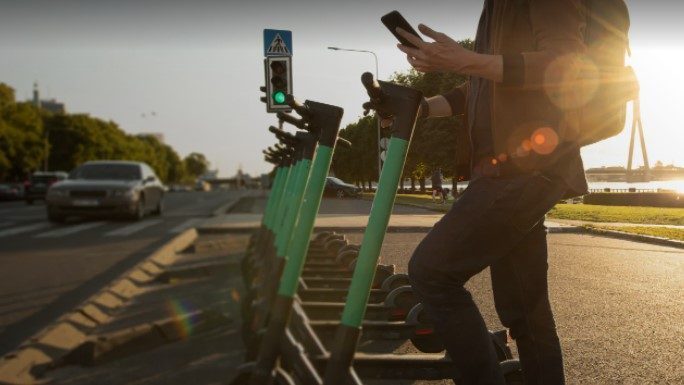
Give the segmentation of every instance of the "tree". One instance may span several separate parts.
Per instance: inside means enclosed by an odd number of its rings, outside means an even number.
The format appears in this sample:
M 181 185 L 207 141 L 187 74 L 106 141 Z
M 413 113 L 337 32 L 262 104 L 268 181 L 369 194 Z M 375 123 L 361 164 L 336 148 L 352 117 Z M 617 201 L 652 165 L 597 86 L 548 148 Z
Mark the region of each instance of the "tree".
M 457 173 L 455 167 L 457 156 L 457 143 L 467 140 L 461 118 L 432 118 L 419 122 L 415 128 L 403 173 L 403 178 L 410 178 L 413 189 L 417 181 L 423 190 L 425 186 L 425 179 L 437 167 L 441 167 L 445 176 L 453 176 Z M 370 179 L 377 180 L 377 169 L 375 157 L 377 153 L 377 141 L 374 127 L 375 119 L 364 117 L 342 129 L 340 135 L 353 143 L 352 150 L 337 149 L 333 162 L 333 169 L 338 176 L 359 183 Z M 391 77 L 391 81 L 422 91 L 426 97 L 444 93 L 466 81 L 466 77 L 450 73 L 420 73 L 411 69 L 405 72 L 396 73 Z M 473 43 L 470 39 L 459 42 L 467 48 L 472 49 Z
M 209 163 L 204 155 L 200 153 L 194 152 L 186 156 L 183 160 L 185 170 L 189 177 L 194 179 L 200 176 L 206 172 L 209 167 Z
M 0 83 L 0 108 L 4 108 L 6 106 L 11 105 L 15 103 L 15 90 L 11 87 L 4 83 Z

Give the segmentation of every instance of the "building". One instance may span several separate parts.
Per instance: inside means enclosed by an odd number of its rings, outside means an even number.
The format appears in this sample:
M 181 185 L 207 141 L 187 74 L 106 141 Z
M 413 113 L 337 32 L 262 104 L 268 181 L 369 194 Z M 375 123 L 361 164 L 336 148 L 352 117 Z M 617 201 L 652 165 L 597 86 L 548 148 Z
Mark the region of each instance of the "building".
M 32 103 L 37 107 L 48 111 L 54 113 L 62 114 L 66 113 L 65 104 L 60 102 L 54 99 L 40 99 L 38 84 L 34 82 L 33 92 L 33 96 Z

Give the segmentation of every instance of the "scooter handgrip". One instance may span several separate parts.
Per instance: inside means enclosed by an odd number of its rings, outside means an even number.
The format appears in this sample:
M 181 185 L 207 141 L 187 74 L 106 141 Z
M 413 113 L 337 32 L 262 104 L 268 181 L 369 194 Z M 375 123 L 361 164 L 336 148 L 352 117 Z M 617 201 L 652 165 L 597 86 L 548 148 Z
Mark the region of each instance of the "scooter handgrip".
M 368 94 L 371 98 L 379 98 L 383 96 L 383 94 L 379 84 L 374 78 L 371 72 L 366 72 L 362 74 L 361 79 L 362 83 L 366 89 Z
M 339 146 L 345 147 L 346 148 L 350 148 L 352 147 L 352 143 L 344 138 L 338 137 L 336 141 L 336 145 Z

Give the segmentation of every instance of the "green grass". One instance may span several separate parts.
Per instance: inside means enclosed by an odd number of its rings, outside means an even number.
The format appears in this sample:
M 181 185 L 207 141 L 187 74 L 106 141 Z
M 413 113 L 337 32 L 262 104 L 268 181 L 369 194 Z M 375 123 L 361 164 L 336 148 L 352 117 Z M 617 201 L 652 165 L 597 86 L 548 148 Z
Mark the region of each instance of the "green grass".
M 598 229 L 612 230 L 617 231 L 641 235 L 645 235 L 684 241 L 684 229 L 662 227 L 644 226 L 596 226 L 588 225 L 587 227 Z
M 608 206 L 576 204 L 557 204 L 549 213 L 549 217 L 560 219 L 578 220 L 594 222 L 616 222 L 646 224 L 671 225 L 684 225 L 684 208 L 670 208 L 648 207 L 624 206 Z
M 670 208 L 623 206 L 610 206 L 575 204 L 558 204 L 548 213 L 550 218 L 586 221 L 591 222 L 613 222 L 634 223 L 648 225 L 684 225 L 684 208 Z M 421 207 L 438 212 L 447 212 L 451 206 L 452 200 L 443 205 L 433 203 L 431 195 L 415 194 L 398 194 L 395 203 Z M 363 199 L 372 199 L 373 194 L 365 193 Z

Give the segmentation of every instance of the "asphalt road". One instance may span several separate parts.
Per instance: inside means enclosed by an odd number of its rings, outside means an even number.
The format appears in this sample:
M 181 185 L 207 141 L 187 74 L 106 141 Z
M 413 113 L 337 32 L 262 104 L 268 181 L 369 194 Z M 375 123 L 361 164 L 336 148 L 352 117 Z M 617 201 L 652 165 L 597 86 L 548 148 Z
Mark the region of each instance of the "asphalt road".
M 566 234 L 550 234 L 548 238 L 549 254 L 549 284 L 551 300 L 564 353 L 567 385 L 624 384 L 684 385 L 684 253 L 681 249 L 588 235 Z M 418 243 L 425 237 L 425 233 L 386 233 L 381 253 L 381 263 L 394 264 L 398 272 L 406 272 L 408 262 Z M 472 278 L 467 285 L 479 307 L 489 328 L 493 330 L 502 328 L 494 307 L 489 272 L 486 270 Z M 321 206 L 321 213 L 347 213 L 368 214 L 371 205 L 370 201 L 326 199 Z M 414 207 L 395 205 L 394 214 L 426 214 L 423 210 Z M 450 384 L 450 381 L 423 382 L 399 381 L 396 385 Z M 348 241 L 359 244 L 364 236 L 360 231 L 346 234 Z M 397 353 L 416 352 L 409 342 L 396 348 Z M 262 207 L 257 203 L 250 208 L 257 213 Z
M 46 221 L 44 204 L 29 206 L 21 202 L 0 202 L 0 355 L 6 353 L 69 309 L 77 305 L 174 236 L 179 233 L 198 224 L 216 209 L 236 198 L 238 192 L 224 191 L 168 193 L 165 198 L 165 213 L 160 217 L 148 217 L 139 222 L 99 219 L 83 221 L 72 221 L 66 224 L 52 224 Z
M 569 234 L 552 234 L 548 236 L 549 250 L 549 282 L 551 299 L 564 352 L 567 381 L 568 385 L 619 384 L 673 384 L 684 384 L 684 269 L 684 252 L 678 249 L 594 236 Z M 406 272 L 408 261 L 418 242 L 424 237 L 425 233 L 388 233 L 382 248 L 382 263 L 395 264 L 398 271 Z M 501 328 L 493 303 L 489 273 L 484 271 L 472 279 L 467 285 L 490 329 Z M 361 233 L 351 233 L 346 236 L 352 242 L 359 243 L 363 237 Z M 414 351 L 408 343 L 399 348 L 397 352 Z M 423 384 L 423 382 L 406 382 L 406 384 Z

